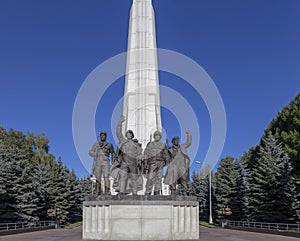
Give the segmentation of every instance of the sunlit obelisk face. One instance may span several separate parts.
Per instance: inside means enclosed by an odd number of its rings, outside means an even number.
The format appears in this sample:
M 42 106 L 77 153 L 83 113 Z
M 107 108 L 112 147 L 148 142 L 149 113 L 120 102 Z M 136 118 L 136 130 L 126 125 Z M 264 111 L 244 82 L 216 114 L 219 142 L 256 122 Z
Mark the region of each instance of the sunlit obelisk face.
M 130 14 L 130 18 L 128 39 L 127 70 L 124 98 L 124 106 L 123 113 L 126 118 L 126 123 L 123 131 L 130 129 L 134 132 L 136 138 L 137 138 L 144 148 L 150 140 L 150 135 L 154 133 L 157 130 L 162 131 L 160 108 L 159 84 L 158 75 L 158 70 L 156 44 L 155 22 L 154 11 L 152 5 L 152 0 L 133 0 Z

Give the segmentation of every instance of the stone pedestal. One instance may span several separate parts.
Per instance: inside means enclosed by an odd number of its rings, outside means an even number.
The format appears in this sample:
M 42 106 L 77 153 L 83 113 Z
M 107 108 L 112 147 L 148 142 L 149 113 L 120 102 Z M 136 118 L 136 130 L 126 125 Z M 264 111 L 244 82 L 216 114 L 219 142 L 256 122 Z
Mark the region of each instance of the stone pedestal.
M 99 196 L 97 197 L 87 197 L 83 205 L 83 240 L 182 240 L 199 240 L 199 207 L 195 197 L 185 197 L 179 196 L 175 197 L 169 196 Z

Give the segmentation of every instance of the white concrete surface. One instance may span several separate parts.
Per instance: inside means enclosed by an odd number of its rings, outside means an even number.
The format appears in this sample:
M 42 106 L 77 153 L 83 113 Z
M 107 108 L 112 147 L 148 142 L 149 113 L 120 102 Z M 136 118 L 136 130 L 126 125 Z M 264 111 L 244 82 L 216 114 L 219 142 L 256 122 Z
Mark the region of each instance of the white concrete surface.
M 157 130 L 162 131 L 160 104 L 158 69 L 156 43 L 155 18 L 151 0 L 133 0 L 133 2 L 130 13 L 130 18 L 128 38 L 127 67 L 127 71 L 124 95 L 124 106 L 123 113 L 127 119 L 126 123 L 123 127 L 124 132 L 129 129 L 133 130 L 136 138 L 142 143 L 143 149 L 150 140 L 150 135 L 154 133 Z
M 182 205 L 174 205 L 169 203 L 156 205 L 151 204 L 117 205 L 102 205 L 103 201 L 95 201 L 91 202 L 85 202 L 83 209 L 83 239 L 86 240 L 198 240 L 199 236 L 199 226 L 198 222 L 199 218 L 198 213 L 198 206 L 194 201 L 191 206 L 186 202 L 182 201 Z

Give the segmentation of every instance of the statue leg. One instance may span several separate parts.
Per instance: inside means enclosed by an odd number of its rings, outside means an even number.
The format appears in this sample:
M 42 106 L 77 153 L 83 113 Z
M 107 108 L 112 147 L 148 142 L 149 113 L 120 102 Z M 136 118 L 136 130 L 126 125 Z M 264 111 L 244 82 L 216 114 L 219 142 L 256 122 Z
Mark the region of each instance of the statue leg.
M 127 165 L 123 164 L 121 165 L 120 176 L 120 194 L 125 194 L 126 192 L 127 183 L 128 177 L 129 167 Z
M 182 191 L 182 195 L 187 196 L 188 187 L 189 177 L 187 177 L 187 171 L 184 171 L 182 175 L 181 176 L 180 180 L 181 180 Z
M 159 168 L 156 173 L 155 178 L 155 187 L 154 191 L 155 193 L 153 194 L 157 195 L 161 195 L 162 185 L 163 169 L 164 168 Z
M 187 185 L 188 184 L 184 183 L 182 185 L 182 195 L 187 196 Z
M 146 184 L 146 195 L 151 195 L 154 183 L 155 173 L 153 171 L 153 164 L 148 164 L 150 165 L 149 168 L 149 173 Z
M 171 195 L 174 196 L 176 195 L 176 184 L 173 184 L 169 186 L 169 187 L 171 191 Z
M 103 165 L 104 181 L 105 190 L 104 193 L 105 195 L 109 194 L 110 191 L 109 178 L 110 165 L 108 164 L 104 165 Z
M 137 186 L 138 174 L 137 167 L 134 165 L 133 165 L 129 166 L 130 171 L 129 169 L 132 185 L 132 189 L 133 189 L 132 193 L 133 195 L 137 195 Z
M 96 178 L 96 190 L 95 194 L 98 195 L 100 194 L 101 186 L 101 181 L 102 169 L 100 163 L 97 161 L 95 164 L 94 174 Z

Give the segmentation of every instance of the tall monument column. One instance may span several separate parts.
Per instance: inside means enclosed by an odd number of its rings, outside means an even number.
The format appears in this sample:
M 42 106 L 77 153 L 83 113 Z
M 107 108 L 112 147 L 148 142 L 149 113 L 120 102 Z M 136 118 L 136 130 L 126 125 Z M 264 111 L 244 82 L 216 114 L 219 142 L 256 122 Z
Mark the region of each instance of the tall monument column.
M 124 195 L 119 195 L 109 196 L 104 195 L 100 196 L 88 196 L 83 204 L 83 240 L 118 240 L 122 241 L 131 240 L 199 240 L 199 204 L 196 197 L 188 196 L 170 196 L 162 197 L 155 195 L 133 195 L 129 197 Z M 144 148 L 150 140 L 150 135 L 157 131 L 162 131 L 160 107 L 160 103 L 158 71 L 155 27 L 154 12 L 151 0 L 133 0 L 130 16 L 130 21 L 128 41 L 127 64 L 127 69 L 124 98 L 124 107 L 123 114 L 126 118 L 126 122 L 122 127 L 127 130 L 131 129 Z M 125 140 L 124 143 L 129 143 L 130 145 L 128 149 L 132 147 L 132 143 Z M 121 136 L 121 129 L 119 125 L 118 132 Z M 126 184 L 121 175 L 120 181 Z M 122 170 L 127 175 L 128 170 Z M 133 182 L 132 189 L 136 186 Z M 163 148 L 166 146 L 162 142 Z M 141 194 L 145 194 L 143 190 Z
M 123 114 L 126 118 L 126 123 L 123 131 L 130 129 L 134 132 L 136 138 L 137 138 L 144 148 L 150 140 L 150 135 L 157 130 L 162 131 L 160 107 L 159 81 L 158 76 L 158 69 L 156 43 L 155 20 L 154 12 L 152 4 L 152 0 L 133 0 L 133 2 L 130 13 L 130 18 L 128 38 L 127 67 L 127 71 L 124 96 L 124 105 Z

